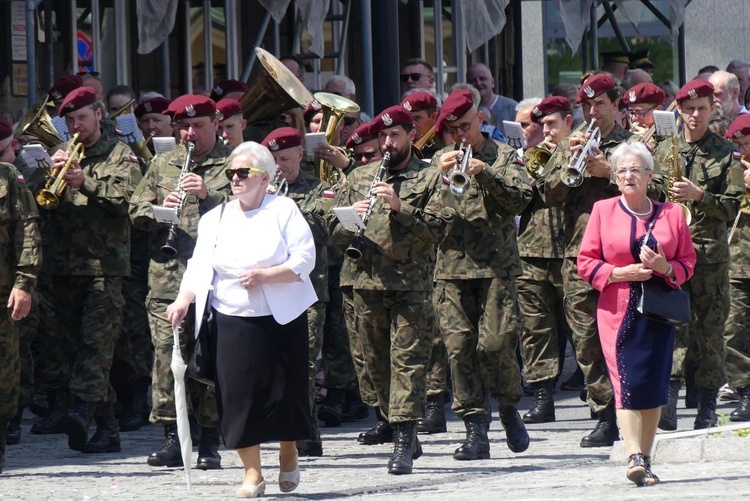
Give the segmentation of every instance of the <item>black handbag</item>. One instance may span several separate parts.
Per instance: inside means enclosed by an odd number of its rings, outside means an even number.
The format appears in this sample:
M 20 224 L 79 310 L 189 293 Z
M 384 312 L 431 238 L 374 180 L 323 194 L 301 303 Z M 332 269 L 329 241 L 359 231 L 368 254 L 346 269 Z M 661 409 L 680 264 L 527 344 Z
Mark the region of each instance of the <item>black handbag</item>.
M 676 326 L 682 325 L 691 322 L 691 316 L 690 297 L 688 293 L 680 288 L 671 288 L 662 277 L 654 276 L 650 279 L 640 283 L 641 294 L 637 304 L 637 311 L 643 316 L 651 320 Z M 648 229 L 643 241 L 643 246 L 647 244 L 658 213 L 661 206 L 657 206 L 648 223 Z

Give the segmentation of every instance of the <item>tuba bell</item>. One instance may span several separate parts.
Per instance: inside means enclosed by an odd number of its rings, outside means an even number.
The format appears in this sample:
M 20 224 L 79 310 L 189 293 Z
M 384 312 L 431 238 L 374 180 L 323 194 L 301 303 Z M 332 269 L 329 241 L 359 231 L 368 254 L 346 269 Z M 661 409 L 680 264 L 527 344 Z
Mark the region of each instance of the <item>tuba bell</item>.
M 334 94 L 323 92 L 316 92 L 313 97 L 322 105 L 323 111 L 323 117 L 321 122 L 327 143 L 333 145 L 338 128 L 347 113 L 359 112 L 360 108 L 356 103 L 344 97 Z M 319 164 L 319 177 L 331 185 L 335 185 L 339 179 L 338 171 L 328 162 L 321 160 Z
M 48 110 L 49 102 L 49 96 L 45 95 L 39 102 L 33 106 L 21 120 L 16 128 L 13 136 L 17 138 L 24 135 L 32 136 L 37 139 L 39 143 L 49 148 L 55 147 L 63 142 L 54 126 Z

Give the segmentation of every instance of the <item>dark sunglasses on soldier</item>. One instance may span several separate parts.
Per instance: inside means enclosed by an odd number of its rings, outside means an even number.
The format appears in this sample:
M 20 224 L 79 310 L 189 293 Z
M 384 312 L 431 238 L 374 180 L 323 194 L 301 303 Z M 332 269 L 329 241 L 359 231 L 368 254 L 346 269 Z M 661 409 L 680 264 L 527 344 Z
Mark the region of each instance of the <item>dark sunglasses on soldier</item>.
M 346 126 L 350 126 L 354 124 L 357 120 L 357 117 L 353 117 L 345 116 L 343 119 L 344 125 Z
M 249 167 L 247 168 L 239 168 L 235 169 L 227 168 L 224 172 L 228 180 L 232 181 L 235 174 L 237 175 L 238 179 L 243 180 L 248 178 L 251 172 L 264 173 L 266 172 L 258 168 L 253 167 Z
M 409 74 L 401 74 L 400 77 L 401 82 L 407 82 L 411 79 L 413 81 L 418 81 L 421 77 L 426 76 L 420 73 L 411 73 Z
M 355 152 L 354 157 L 363 159 L 364 161 L 368 161 L 372 160 L 376 155 L 377 153 L 378 152 L 374 151 L 369 152 L 365 151 L 366 152 L 356 153 Z

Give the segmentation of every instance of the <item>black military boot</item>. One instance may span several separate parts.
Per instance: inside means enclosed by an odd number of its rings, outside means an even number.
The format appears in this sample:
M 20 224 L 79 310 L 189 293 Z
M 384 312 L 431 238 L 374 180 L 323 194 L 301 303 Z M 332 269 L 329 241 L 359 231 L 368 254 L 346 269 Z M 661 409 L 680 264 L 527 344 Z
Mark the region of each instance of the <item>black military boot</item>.
M 677 429 L 677 406 L 681 381 L 670 381 L 668 392 L 668 402 L 661 409 L 661 414 L 658 426 L 659 429 L 667 431 L 673 431 Z
M 501 423 L 506 433 L 506 442 L 509 449 L 515 453 L 519 453 L 528 449 L 529 445 L 529 436 L 524 424 L 515 406 L 511 405 L 500 405 L 499 408 Z
M 216 469 L 221 469 L 221 457 L 218 452 L 218 448 L 220 444 L 220 432 L 218 428 L 203 427 L 199 444 L 197 464 L 196 467 L 203 470 Z
M 344 405 L 342 409 L 342 422 L 351 422 L 366 419 L 369 415 L 369 407 L 362 401 L 358 386 L 354 385 L 351 389 L 346 390 L 345 394 Z
M 442 393 L 436 396 L 428 397 L 426 403 L 423 417 L 417 421 L 416 428 L 418 433 L 434 434 L 447 432 L 445 412 L 445 394 Z
M 0 423 L 0 473 L 2 473 L 4 467 L 5 459 L 6 441 L 6 437 L 5 428 L 7 427 L 7 423 Z
M 120 436 L 118 430 L 118 422 L 115 416 L 111 405 L 107 405 L 102 416 L 96 417 L 97 428 L 93 436 L 84 447 L 82 452 L 87 453 L 112 453 L 121 451 Z
M 546 381 L 532 384 L 534 391 L 534 401 L 531 408 L 523 417 L 523 421 L 528 424 L 551 422 L 555 422 L 555 412 L 554 401 L 552 395 L 552 381 Z
M 24 407 L 19 407 L 17 413 L 9 422 L 5 433 L 6 441 L 6 445 L 18 445 L 21 441 L 21 422 L 24 410 Z
M 324 422 L 327 427 L 339 427 L 342 421 L 342 411 L 345 395 L 343 390 L 334 388 L 330 388 L 327 392 L 326 397 L 323 404 L 318 411 L 318 419 Z
M 750 421 L 750 386 L 736 388 L 740 398 L 739 405 L 730 415 L 730 420 L 734 422 L 739 422 Z
M 393 454 L 388 463 L 388 473 L 396 475 L 411 474 L 412 470 L 413 461 L 419 458 L 422 454 L 422 449 L 417 436 L 415 422 L 402 422 L 396 424 L 394 428 L 394 449 Z
M 152 453 L 147 460 L 148 465 L 153 466 L 157 466 L 176 467 L 183 466 L 180 444 L 178 436 L 176 423 L 165 426 L 165 437 L 161 449 Z
M 44 398 L 42 395 L 38 395 L 34 394 L 29 404 L 29 410 L 34 414 L 39 417 L 45 417 L 49 414 L 50 410 L 50 402 L 48 398 Z
M 464 419 L 466 428 L 466 440 L 454 453 L 453 457 L 457 460 L 467 460 L 490 459 L 490 448 L 487 433 L 487 423 L 484 414 L 474 414 Z
M 579 391 L 585 388 L 585 378 L 583 373 L 580 367 L 576 363 L 576 369 L 574 373 L 565 381 L 561 384 L 560 389 L 562 391 Z
M 376 407 L 376 416 L 378 420 L 376 425 L 369 430 L 359 434 L 357 441 L 358 442 L 365 445 L 374 445 L 392 442 L 394 439 L 394 430 Z
M 62 422 L 62 427 L 63 431 L 68 437 L 68 445 L 70 449 L 77 451 L 82 452 L 88 440 L 88 430 L 97 404 L 76 399 L 77 400 L 71 411 L 65 417 Z
M 312 415 L 311 424 L 311 437 L 308 439 L 298 440 L 296 444 L 298 453 L 298 456 L 303 457 L 305 456 L 310 457 L 321 457 L 323 454 L 322 442 L 318 425 L 318 420 Z
M 695 382 L 696 366 L 688 365 L 685 370 L 686 371 L 685 378 L 686 382 L 685 405 L 685 409 L 694 409 L 698 408 L 700 397 L 700 386 Z
M 125 432 L 135 431 L 141 428 L 144 423 L 143 415 L 144 411 L 147 407 L 148 391 L 148 385 L 141 383 L 134 385 L 131 397 L 123 409 L 118 423 L 120 431 Z
M 68 390 L 59 389 L 48 393 L 49 411 L 45 417 L 40 421 L 32 426 L 30 430 L 32 434 L 51 434 L 62 433 L 62 422 L 66 415 L 67 410 Z
M 718 393 L 718 389 L 714 389 L 700 388 L 700 396 L 698 404 L 698 412 L 694 422 L 694 428 L 695 430 L 713 427 L 717 426 L 716 403 Z
M 587 436 L 581 440 L 580 446 L 585 448 L 594 447 L 611 447 L 615 441 L 619 440 L 619 432 L 617 426 L 615 409 L 612 404 L 603 411 L 598 414 L 599 420 L 594 430 Z

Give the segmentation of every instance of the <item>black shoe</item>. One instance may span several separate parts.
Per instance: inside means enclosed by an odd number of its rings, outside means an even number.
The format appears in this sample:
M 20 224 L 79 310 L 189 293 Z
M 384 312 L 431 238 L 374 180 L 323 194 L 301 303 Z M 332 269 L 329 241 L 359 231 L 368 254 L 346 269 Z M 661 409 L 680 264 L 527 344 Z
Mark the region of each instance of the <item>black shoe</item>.
M 339 427 L 342 421 L 342 410 L 344 398 L 344 391 L 340 389 L 330 388 L 327 392 L 326 397 L 318 412 L 318 419 L 324 422 L 327 427 Z
M 39 417 L 46 417 L 50 411 L 50 407 L 49 400 L 44 398 L 42 395 L 34 395 L 31 400 L 28 407 L 30 411 L 34 414 Z
M 354 387 L 346 391 L 344 403 L 342 410 L 342 422 L 349 422 L 362 420 L 369 417 L 369 407 L 362 401 L 358 386 L 354 386 Z
M 700 388 L 698 408 L 698 412 L 694 422 L 694 430 L 711 428 L 717 426 L 716 403 L 718 393 L 718 389 L 714 389 Z
M 681 381 L 670 381 L 668 392 L 668 402 L 661 409 L 661 414 L 658 426 L 659 429 L 667 431 L 673 431 L 677 429 L 677 407 L 679 392 L 681 385 Z
M 529 424 L 551 422 L 555 422 L 555 412 L 554 401 L 551 392 L 552 387 L 551 380 L 539 383 L 533 383 L 534 393 L 534 401 L 531 408 L 523 417 L 523 422 Z
M 133 389 L 133 392 L 131 397 L 124 407 L 119 419 L 119 430 L 123 432 L 129 432 L 139 430 L 145 423 L 143 417 L 145 408 L 147 410 L 148 389 L 148 385 L 136 384 Z
M 522 390 L 525 396 L 533 396 L 534 394 L 534 390 L 533 385 L 524 381 L 522 385 Z
M 393 442 L 394 438 L 394 430 L 387 421 L 378 421 L 374 427 L 367 431 L 360 433 L 357 440 L 360 444 L 369 445 L 375 445 Z
M 413 461 L 419 458 L 422 454 L 422 448 L 417 436 L 416 428 L 414 422 L 404 422 L 395 424 L 394 439 L 394 449 L 392 457 L 388 460 L 388 473 L 396 475 L 411 474 L 412 472 Z
M 457 460 L 467 460 L 490 459 L 490 448 L 487 433 L 487 425 L 486 420 L 483 414 L 475 414 L 465 418 L 466 434 L 466 440 L 454 453 L 453 457 Z
M 6 437 L 5 433 L 0 433 L 0 473 L 2 473 L 4 467 L 5 459 L 6 441 Z M 5 423 L 0 423 L 0 430 L 4 429 L 8 425 Z
M 739 405 L 730 415 L 730 420 L 734 422 L 739 422 L 750 421 L 750 386 L 744 386 L 746 387 L 736 388 L 740 398 Z
M 581 440 L 580 446 L 585 448 L 598 447 L 611 447 L 615 441 L 619 440 L 619 432 L 617 427 L 615 409 L 612 404 L 603 411 L 599 413 L 599 421 L 593 431 Z
M 218 448 L 220 444 L 220 433 L 218 428 L 203 427 L 200 438 L 196 468 L 206 470 L 221 469 L 221 457 L 218 452 Z
M 694 409 L 698 408 L 700 397 L 700 386 L 695 381 L 695 369 L 687 369 L 686 378 L 685 409 Z
M 31 434 L 51 434 L 62 433 L 62 422 L 67 412 L 68 390 L 56 390 L 48 393 L 48 401 L 50 404 L 49 411 L 43 419 L 31 427 Z
M 160 450 L 153 452 L 149 457 L 147 461 L 148 465 L 153 466 L 178 467 L 183 465 L 180 444 L 177 432 L 177 428 L 176 424 L 170 424 L 165 427 L 165 438 Z
M 6 445 L 18 445 L 21 441 L 21 422 L 24 409 L 23 407 L 19 407 L 16 415 L 9 421 L 5 435 L 6 441 Z
M 529 445 L 529 436 L 524 424 L 515 406 L 509 405 L 499 405 L 499 413 L 501 422 L 506 434 L 506 443 L 509 449 L 515 453 L 521 453 L 528 449 Z
M 118 423 L 110 407 L 105 416 L 96 418 L 97 427 L 93 436 L 83 448 L 82 452 L 87 453 L 113 453 L 121 451 L 121 447 L 120 438 L 118 430 Z
M 563 382 L 560 386 L 560 391 L 579 391 L 585 388 L 585 378 L 580 366 L 576 366 L 576 371 L 572 374 L 570 378 Z
M 418 433 L 432 434 L 443 433 L 447 431 L 445 412 L 445 395 L 442 393 L 436 396 L 428 397 L 423 417 L 417 421 L 416 428 Z
M 312 415 L 311 424 L 311 437 L 308 439 L 296 441 L 296 445 L 299 457 L 321 457 L 323 454 L 322 441 L 320 435 L 317 419 Z
M 62 427 L 63 431 L 68 437 L 68 445 L 70 449 L 77 451 L 82 452 L 88 441 L 88 431 L 97 403 L 85 402 L 78 400 L 71 411 L 65 417 L 62 422 Z
M 588 394 L 586 385 L 584 388 L 580 390 L 579 398 L 582 402 L 587 403 Z

